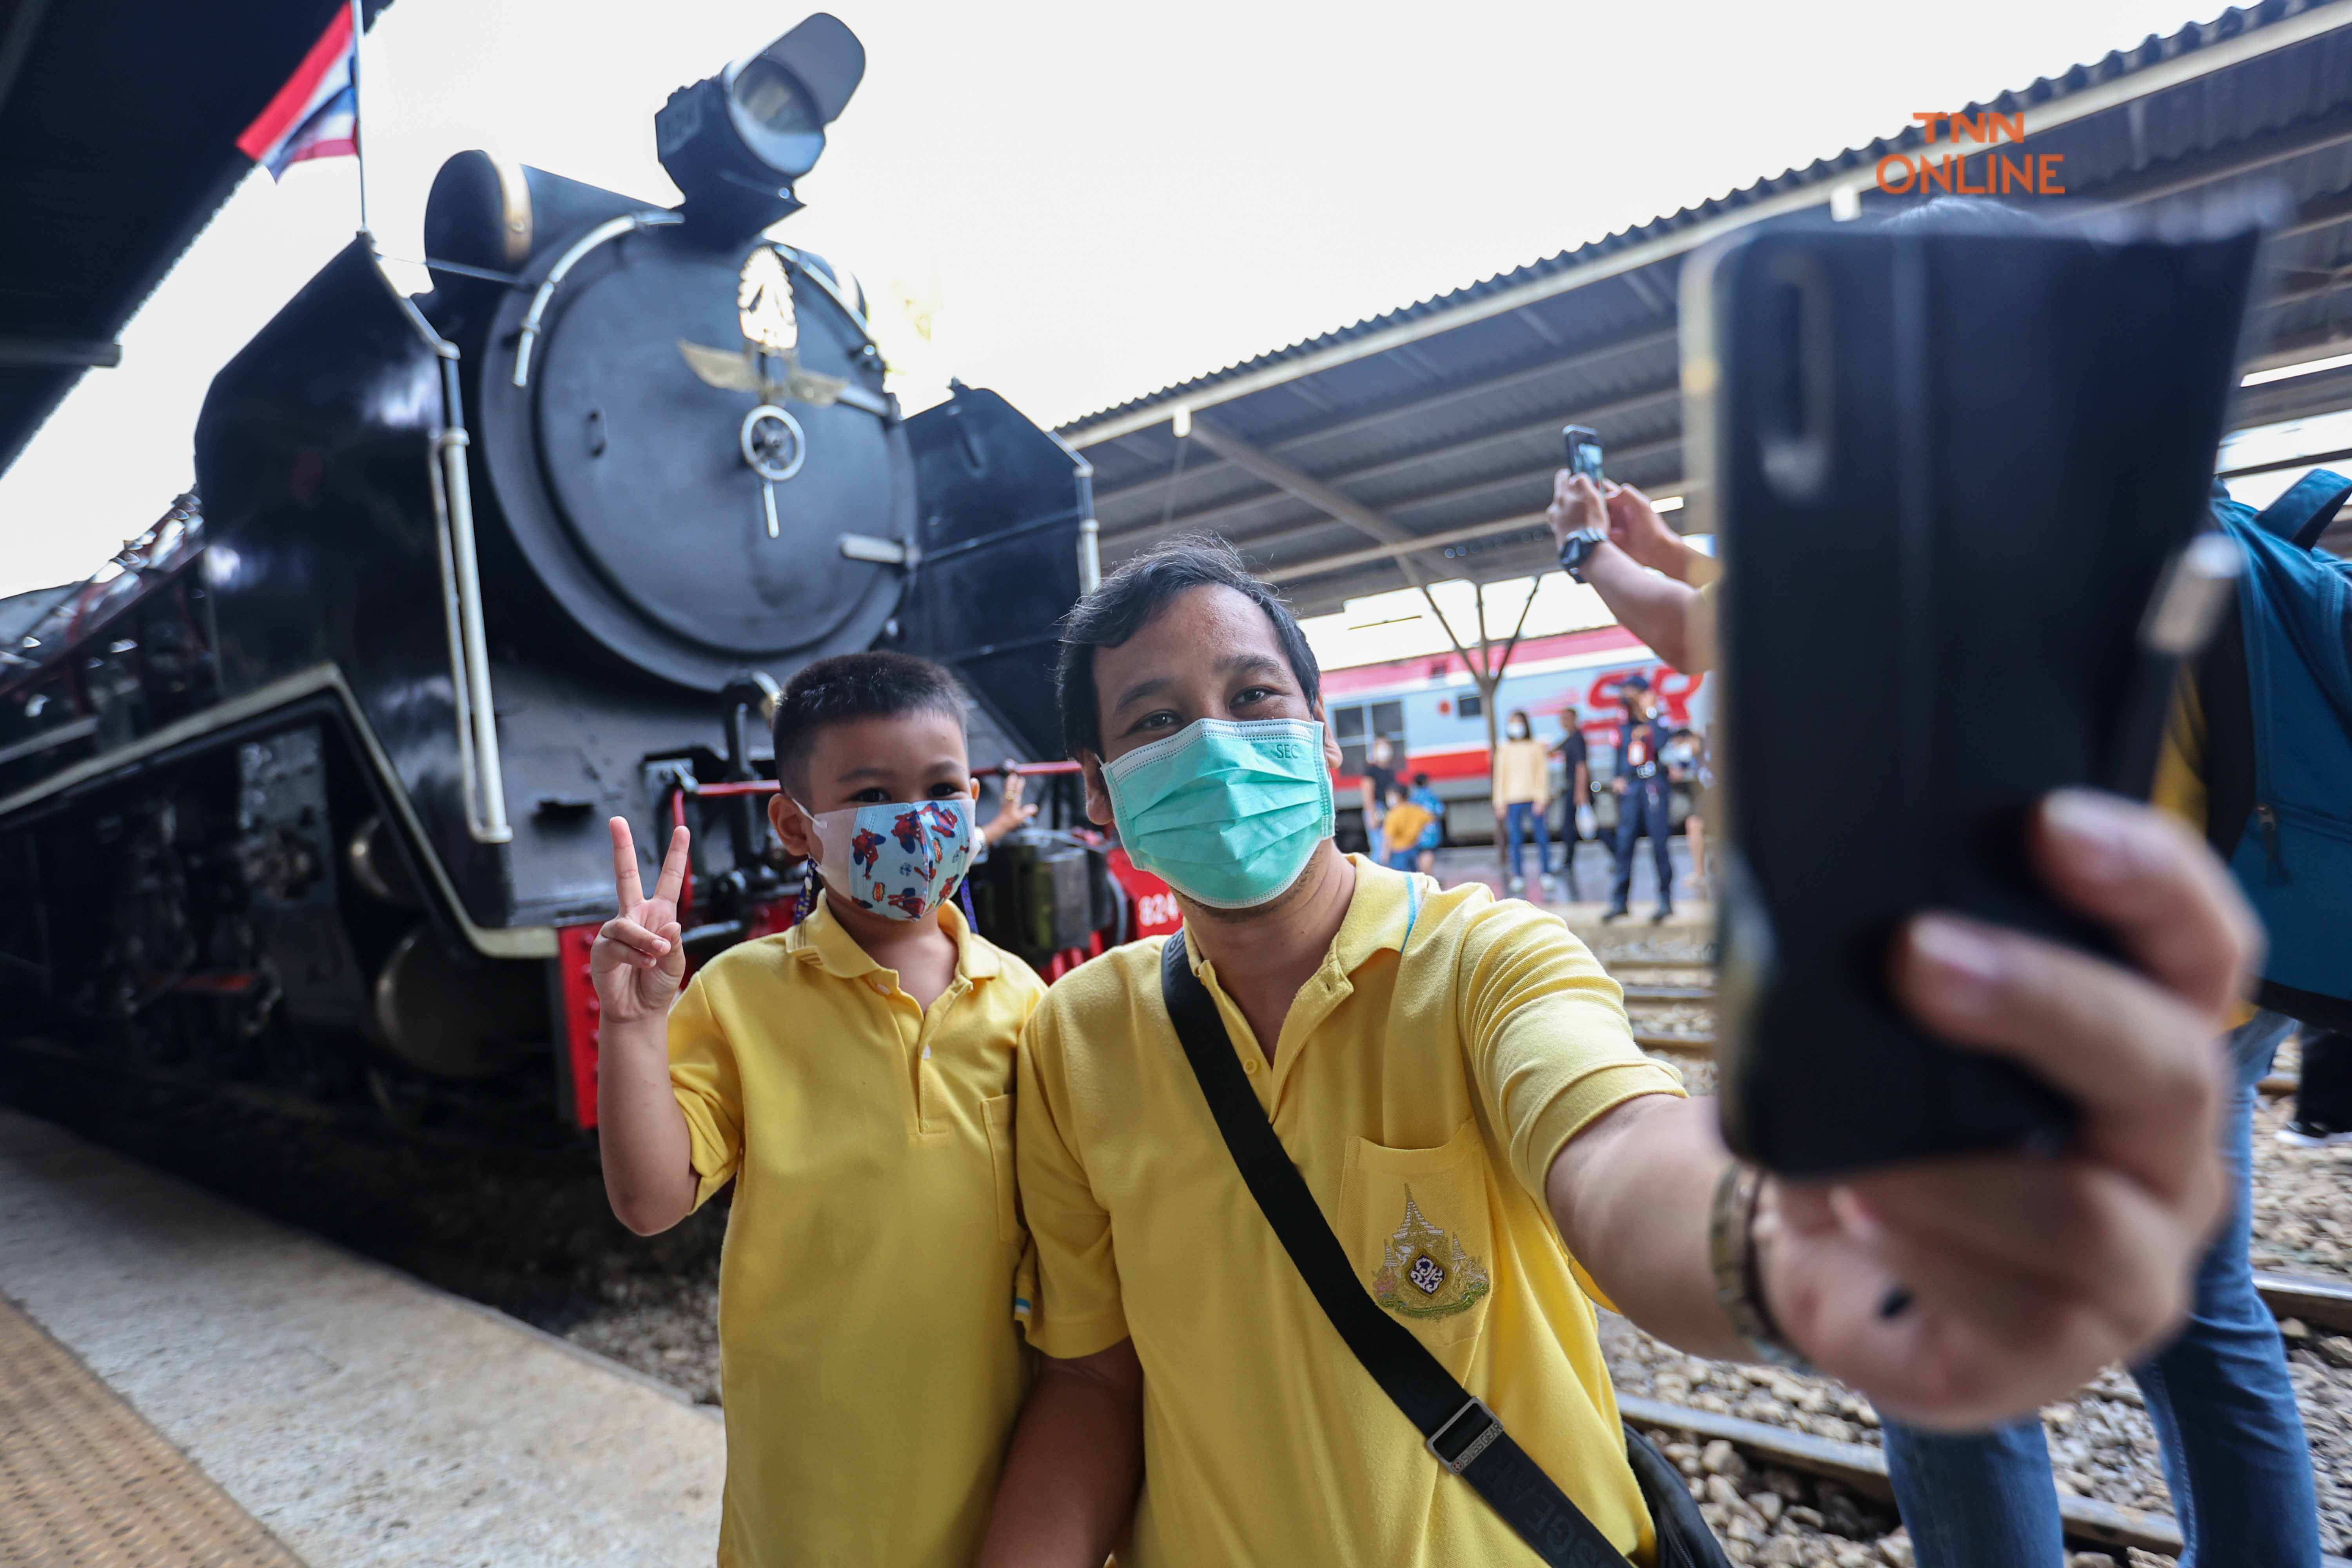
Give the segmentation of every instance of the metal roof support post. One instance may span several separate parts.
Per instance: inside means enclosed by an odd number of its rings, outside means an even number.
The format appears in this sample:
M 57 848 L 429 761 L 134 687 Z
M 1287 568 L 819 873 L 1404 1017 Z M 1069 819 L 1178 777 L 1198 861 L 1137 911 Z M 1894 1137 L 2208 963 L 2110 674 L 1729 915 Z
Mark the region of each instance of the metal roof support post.
M 1257 450 L 1249 444 L 1196 416 L 1190 420 L 1192 438 L 1219 456 L 1387 545 L 1396 547 L 1395 562 L 1402 574 L 1422 593 L 1427 606 L 1485 697 L 1490 773 L 1499 736 L 1493 700 L 1526 624 L 1537 584 L 1532 584 L 1510 638 L 1498 649 L 1490 638 L 1485 619 L 1484 584 L 1475 586 L 1480 652 L 1475 658 L 1457 636 L 1432 594 L 1429 574 L 1414 555 L 1415 537 L 1380 512 Z M 1496 835 L 1498 874 L 1507 878 L 1507 847 L 1498 815 Z
M 1380 512 L 1266 454 L 1197 415 L 1192 421 L 1191 438 L 1228 461 L 1383 543 L 1415 549 L 1412 534 Z M 1396 562 L 1408 579 L 1420 586 L 1425 579 L 1419 562 L 1400 552 Z
M 1430 610 L 1465 666 L 1477 675 L 1484 668 L 1461 643 L 1430 591 L 1430 577 L 1415 553 L 1421 546 L 1415 537 L 1379 511 L 1272 458 L 1212 423 L 1194 416 L 1190 419 L 1190 437 L 1236 466 L 1318 508 L 1332 518 L 1355 528 L 1392 549 L 1397 568 L 1409 583 L 1421 591 Z

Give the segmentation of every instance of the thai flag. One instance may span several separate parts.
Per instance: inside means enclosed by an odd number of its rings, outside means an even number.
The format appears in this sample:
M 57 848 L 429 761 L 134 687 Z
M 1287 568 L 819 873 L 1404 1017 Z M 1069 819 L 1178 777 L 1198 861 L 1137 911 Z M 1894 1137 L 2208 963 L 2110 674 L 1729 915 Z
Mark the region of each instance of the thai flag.
M 311 159 L 357 154 L 356 43 L 350 7 L 342 7 L 262 113 L 238 137 L 236 146 L 278 178 L 293 163 Z

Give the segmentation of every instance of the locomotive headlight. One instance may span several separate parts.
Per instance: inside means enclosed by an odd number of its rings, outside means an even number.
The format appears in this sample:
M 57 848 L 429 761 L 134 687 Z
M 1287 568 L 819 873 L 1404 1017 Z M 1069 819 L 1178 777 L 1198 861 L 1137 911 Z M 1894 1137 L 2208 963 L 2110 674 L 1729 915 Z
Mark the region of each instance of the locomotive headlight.
M 685 195 L 688 222 L 730 242 L 752 233 L 799 207 L 792 184 L 813 167 L 824 148 L 824 129 L 839 115 L 862 79 L 866 54 L 855 35 L 835 16 L 817 12 L 756 55 L 674 94 L 656 118 L 657 153 L 664 167 Z

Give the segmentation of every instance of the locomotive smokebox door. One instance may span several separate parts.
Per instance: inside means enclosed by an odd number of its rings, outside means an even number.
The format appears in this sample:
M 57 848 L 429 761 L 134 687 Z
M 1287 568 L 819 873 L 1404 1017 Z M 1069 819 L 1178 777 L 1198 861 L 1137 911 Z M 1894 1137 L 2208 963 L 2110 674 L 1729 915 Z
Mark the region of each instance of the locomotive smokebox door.
M 857 304 L 819 258 L 766 240 L 713 245 L 664 214 L 617 218 L 531 262 L 532 289 L 509 290 L 498 303 L 479 353 L 472 414 L 499 544 L 512 543 L 526 603 L 554 602 L 542 624 L 559 636 L 567 622 L 596 655 L 681 686 L 715 694 L 745 666 L 785 672 L 818 657 L 870 647 L 898 605 L 898 573 L 832 548 L 844 526 L 905 535 L 915 527 L 915 489 L 906 437 Z
M 908 420 L 906 430 L 914 456 L 920 528 L 899 623 L 904 647 L 950 665 L 992 719 L 1030 756 L 1058 757 L 1062 752 L 1053 679 L 1057 623 L 1096 577 L 1090 465 L 1058 437 L 1034 425 L 995 393 L 957 384 L 952 398 Z M 885 543 L 847 536 L 841 544 L 845 553 Z

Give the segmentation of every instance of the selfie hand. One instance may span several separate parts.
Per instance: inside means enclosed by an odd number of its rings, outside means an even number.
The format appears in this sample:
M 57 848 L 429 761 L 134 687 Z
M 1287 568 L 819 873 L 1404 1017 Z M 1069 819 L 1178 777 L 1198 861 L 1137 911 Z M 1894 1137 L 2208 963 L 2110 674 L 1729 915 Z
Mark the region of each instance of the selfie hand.
M 1685 548 L 1679 537 L 1664 523 L 1648 497 L 1636 488 L 1610 481 L 1602 494 L 1610 540 L 1639 563 L 1679 579 L 1683 577 L 1682 553 Z
M 683 825 L 675 828 L 651 898 L 643 892 L 632 836 L 625 818 L 610 818 L 618 914 L 601 929 L 591 949 L 590 970 L 604 1015 L 618 1022 L 634 1022 L 665 1014 L 685 978 L 685 956 L 677 908 L 687 870 L 690 834 Z
M 1893 987 L 1915 1016 L 1941 1037 L 2024 1066 L 2080 1105 L 2081 1126 L 2070 1147 L 2053 1155 L 1995 1154 L 1922 1162 L 1834 1184 L 1770 1183 L 1757 1230 L 1764 1297 L 1784 1334 L 1822 1369 L 1864 1391 L 1888 1414 L 1935 1428 L 1975 1427 L 2022 1415 L 2078 1387 L 2104 1367 L 2147 1352 L 2179 1324 L 2189 1304 L 2191 1272 L 2221 1219 L 2227 1196 L 2217 1137 L 2226 1086 L 2218 1038 L 2261 943 L 2256 925 L 2218 861 L 2188 830 L 2145 806 L 2073 790 L 2044 801 L 2032 847 L 2041 875 L 2063 901 L 2112 929 L 2137 971 L 2031 937 L 1941 915 L 1914 921 L 1893 960 Z
M 1609 519 L 1601 490 L 1588 476 L 1565 468 L 1556 471 L 1554 494 L 1546 516 L 1558 544 L 1564 543 L 1570 534 L 1587 530 L 1601 530 L 1608 526 Z

